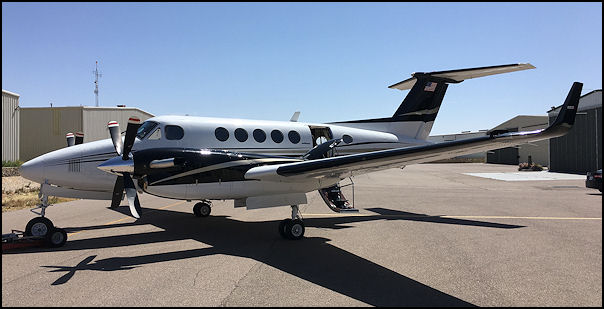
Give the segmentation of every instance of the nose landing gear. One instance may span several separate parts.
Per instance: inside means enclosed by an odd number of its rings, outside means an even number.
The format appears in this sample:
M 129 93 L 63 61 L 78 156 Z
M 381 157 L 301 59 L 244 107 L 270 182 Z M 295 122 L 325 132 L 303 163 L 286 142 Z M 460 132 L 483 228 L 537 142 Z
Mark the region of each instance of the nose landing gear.
M 51 220 L 45 217 L 46 208 L 50 206 L 48 203 L 48 196 L 42 192 L 44 192 L 44 186 L 48 185 L 46 182 L 41 185 L 39 196 L 41 204 L 37 207 L 30 210 L 32 212 L 40 216 L 32 219 L 27 223 L 25 230 L 23 234 L 28 237 L 44 239 L 47 245 L 51 247 L 61 247 L 67 242 L 67 234 L 65 230 L 61 228 L 55 227 Z M 41 209 L 40 212 L 36 212 L 37 209 Z

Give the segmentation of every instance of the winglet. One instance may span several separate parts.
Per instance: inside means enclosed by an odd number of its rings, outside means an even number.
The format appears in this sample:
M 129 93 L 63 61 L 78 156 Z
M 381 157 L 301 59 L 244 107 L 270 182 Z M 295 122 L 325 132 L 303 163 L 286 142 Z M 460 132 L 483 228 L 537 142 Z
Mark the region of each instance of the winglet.
M 574 123 L 577 110 L 582 89 L 583 84 L 579 82 L 574 82 L 568 94 L 564 103 L 561 107 L 558 115 L 555 121 L 551 124 L 549 128 L 560 127 L 560 126 L 570 128 Z

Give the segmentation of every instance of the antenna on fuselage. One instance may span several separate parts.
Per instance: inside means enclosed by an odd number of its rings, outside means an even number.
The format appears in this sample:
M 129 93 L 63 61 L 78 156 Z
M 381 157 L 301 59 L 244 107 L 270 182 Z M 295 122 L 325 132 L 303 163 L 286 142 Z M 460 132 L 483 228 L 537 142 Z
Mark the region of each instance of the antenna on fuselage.
M 290 120 L 290 122 L 297 122 L 300 114 L 300 111 L 295 111 Z

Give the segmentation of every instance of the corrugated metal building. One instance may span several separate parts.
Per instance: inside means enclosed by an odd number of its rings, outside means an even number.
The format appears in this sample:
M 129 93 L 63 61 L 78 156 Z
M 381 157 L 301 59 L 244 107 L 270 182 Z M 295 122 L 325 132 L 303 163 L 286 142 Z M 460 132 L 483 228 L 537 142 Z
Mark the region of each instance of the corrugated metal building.
M 485 136 L 488 130 L 481 130 L 477 132 L 466 131 L 456 134 L 437 135 L 429 136 L 427 139 L 428 141 L 436 143 L 448 142 L 450 141 L 461 140 L 478 137 Z M 443 162 L 466 162 L 476 160 L 481 162 L 485 159 L 486 152 L 477 152 L 477 153 L 466 155 L 456 157 L 451 159 L 441 160 Z
M 19 160 L 19 139 L 20 135 L 19 128 L 20 115 L 19 104 L 19 99 L 20 95 L 15 93 L 10 92 L 3 89 L 2 92 L 2 161 L 15 161 Z
M 109 138 L 107 123 L 112 120 L 118 121 L 121 130 L 125 131 L 129 116 L 138 116 L 142 121 L 155 116 L 145 111 L 131 107 L 101 107 L 79 106 L 72 106 L 68 107 L 20 107 L 20 129 L 22 137 L 28 137 L 22 139 L 19 144 L 21 161 L 25 161 L 40 155 L 66 146 L 66 140 L 65 135 L 70 132 L 75 133 L 79 131 L 84 133 L 84 142 L 89 142 Z
M 508 164 L 517 165 L 522 162 L 529 162 L 528 157 L 531 156 L 532 162 L 544 166 L 549 166 L 548 145 L 548 140 L 519 145 L 516 147 L 509 147 L 487 152 L 487 163 L 504 164 Z M 489 131 L 500 130 L 505 130 L 511 132 L 528 131 L 541 129 L 545 129 L 548 125 L 548 116 L 535 116 L 519 115 L 493 128 Z
M 549 140 L 550 171 L 561 172 L 584 174 L 589 171 L 594 171 L 602 168 L 602 89 L 598 89 L 581 96 L 578 107 L 574 125 L 570 132 L 561 137 Z M 548 111 L 549 122 L 552 123 L 559 112 L 559 106 Z

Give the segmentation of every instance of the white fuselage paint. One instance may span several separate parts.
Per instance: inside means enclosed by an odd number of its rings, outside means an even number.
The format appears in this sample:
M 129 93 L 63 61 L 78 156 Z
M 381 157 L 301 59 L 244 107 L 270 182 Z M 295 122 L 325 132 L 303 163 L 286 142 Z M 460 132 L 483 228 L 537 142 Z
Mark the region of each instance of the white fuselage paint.
M 308 123 L 284 121 L 270 121 L 182 116 L 160 116 L 146 120 L 157 122 L 158 126 L 141 140 L 137 138 L 133 147 L 133 151 L 152 148 L 170 148 L 217 149 L 235 152 L 298 157 L 313 148 L 313 138 L 310 128 L 321 127 L 329 128 L 333 138 L 342 138 L 345 134 L 353 138 L 349 144 L 342 142 L 335 155 L 342 155 L 387 149 L 429 144 L 426 140 L 413 138 L 417 135 L 417 125 L 411 126 L 415 132 L 403 132 L 398 130 L 391 133 L 377 130 L 371 130 L 344 125 Z M 73 190 L 83 190 L 81 198 L 97 198 L 83 191 L 99 191 L 112 192 L 117 176 L 99 170 L 96 166 L 117 155 L 110 139 L 107 139 L 68 147 L 51 152 L 30 160 L 23 165 L 21 171 L 24 177 L 40 183 L 46 182 L 58 188 L 52 192 L 59 195 L 61 188 L 70 189 L 69 194 L 73 197 Z M 308 179 L 296 184 L 274 182 L 244 181 L 178 185 L 163 185 L 147 186 L 146 192 L 163 197 L 179 199 L 233 199 L 253 196 L 297 192 L 308 192 L 338 183 L 336 179 Z M 165 126 L 180 126 L 184 131 L 182 138 L 174 140 L 166 139 Z M 215 129 L 221 126 L 229 131 L 229 138 L 225 141 L 218 140 L 215 135 Z M 240 127 L 249 133 L 246 141 L 240 141 L 235 138 L 234 131 Z M 264 130 L 267 139 L 260 143 L 255 140 L 253 133 L 257 129 Z M 283 141 L 276 143 L 271 137 L 272 130 L 279 130 L 283 135 Z M 296 131 L 300 136 L 299 143 L 293 143 L 288 137 L 289 131 Z M 160 130 L 159 134 L 153 134 L 156 130 Z

